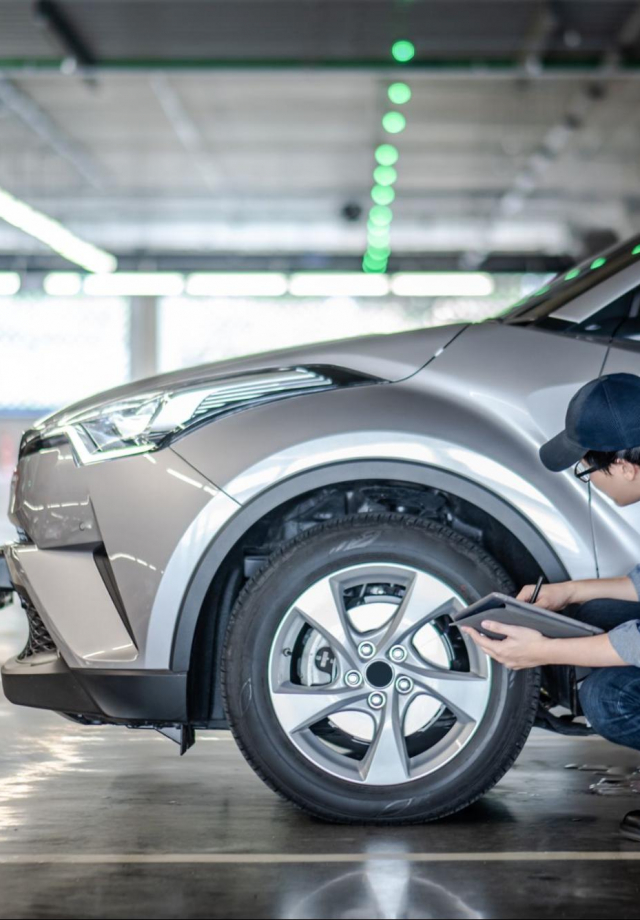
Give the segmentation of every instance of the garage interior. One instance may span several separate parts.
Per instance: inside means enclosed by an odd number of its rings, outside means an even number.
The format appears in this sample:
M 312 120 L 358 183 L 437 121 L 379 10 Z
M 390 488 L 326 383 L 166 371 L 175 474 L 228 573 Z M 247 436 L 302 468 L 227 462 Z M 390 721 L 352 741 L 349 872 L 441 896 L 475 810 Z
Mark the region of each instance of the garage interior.
M 640 3 L 626 0 L 0 0 L 0 545 L 16 538 L 6 512 L 21 433 L 40 417 L 101 390 L 179 368 L 307 343 L 492 318 L 580 260 L 640 232 Z M 172 741 L 153 731 L 73 724 L 54 713 L 14 706 L 0 695 L 0 917 L 165 918 L 638 917 L 640 846 L 618 836 L 619 819 L 639 801 L 640 754 L 591 734 L 560 735 L 535 727 L 516 763 L 486 796 L 456 815 L 423 825 L 392 827 L 324 824 L 292 808 L 258 780 L 225 730 L 197 731 L 197 744 L 182 758 Z M 26 642 L 27 622 L 16 599 L 0 612 L 0 663 L 17 654 Z M 390 231 L 389 249 L 376 248 L 366 230 L 371 206 Z

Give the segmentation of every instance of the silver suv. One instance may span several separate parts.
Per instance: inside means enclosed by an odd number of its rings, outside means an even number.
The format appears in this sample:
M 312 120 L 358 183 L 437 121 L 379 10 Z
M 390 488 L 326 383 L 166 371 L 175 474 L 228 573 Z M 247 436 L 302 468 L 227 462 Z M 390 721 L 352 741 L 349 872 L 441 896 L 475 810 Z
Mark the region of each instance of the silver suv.
M 294 348 L 182 371 L 111 390 L 48 417 L 23 434 L 9 512 L 19 536 L 4 548 L 4 591 L 17 592 L 31 627 L 27 646 L 1 670 L 5 693 L 14 703 L 54 710 L 78 722 L 158 728 L 188 749 L 196 729 L 231 728 L 247 760 L 268 785 L 307 811 L 328 820 L 398 823 L 433 819 L 463 808 L 491 788 L 514 762 L 534 721 L 560 732 L 583 733 L 573 668 L 508 671 L 487 658 L 451 621 L 451 608 L 496 590 L 511 592 L 542 574 L 550 581 L 623 574 L 637 562 L 639 506 L 620 509 L 568 473 L 551 475 L 538 461 L 538 446 L 562 427 L 567 402 L 580 385 L 603 372 L 640 371 L 640 237 L 577 267 L 494 320 Z

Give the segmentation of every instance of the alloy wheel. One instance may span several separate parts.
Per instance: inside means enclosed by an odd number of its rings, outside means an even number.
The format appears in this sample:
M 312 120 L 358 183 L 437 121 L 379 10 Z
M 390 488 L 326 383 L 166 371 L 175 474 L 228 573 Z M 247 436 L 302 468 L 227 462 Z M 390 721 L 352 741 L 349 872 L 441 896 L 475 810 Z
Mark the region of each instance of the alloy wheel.
M 350 566 L 328 574 L 305 590 L 285 612 L 272 644 L 268 663 L 270 699 L 279 724 L 295 747 L 321 770 L 355 783 L 377 786 L 405 784 L 433 772 L 455 757 L 467 744 L 482 721 L 491 692 L 492 661 L 454 625 L 451 616 L 462 604 L 461 598 L 441 578 L 407 565 L 382 562 Z

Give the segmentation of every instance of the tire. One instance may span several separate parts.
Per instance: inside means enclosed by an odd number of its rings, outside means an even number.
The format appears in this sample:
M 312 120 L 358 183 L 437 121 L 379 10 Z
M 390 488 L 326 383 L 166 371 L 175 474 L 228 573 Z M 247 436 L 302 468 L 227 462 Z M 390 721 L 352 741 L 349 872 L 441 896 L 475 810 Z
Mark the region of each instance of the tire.
M 515 761 L 530 731 L 538 704 L 540 680 L 539 669 L 511 671 L 492 661 L 453 625 L 446 614 L 428 621 L 423 631 L 404 639 L 405 662 L 390 666 L 390 649 L 376 671 L 364 660 L 353 666 L 362 684 L 355 690 L 348 688 L 347 653 L 353 658 L 353 646 L 339 638 L 312 654 L 318 643 L 338 636 L 339 628 L 327 633 L 325 615 L 308 614 L 310 592 L 328 584 L 354 639 L 354 617 L 361 616 L 370 627 L 375 611 L 393 610 L 393 616 L 373 634 L 379 654 L 400 615 L 404 596 L 407 611 L 426 611 L 425 597 L 455 595 L 467 604 L 492 591 L 512 592 L 515 586 L 495 560 L 473 542 L 440 524 L 389 512 L 347 516 L 312 528 L 280 548 L 244 587 L 232 611 L 225 642 L 222 679 L 225 708 L 233 734 L 248 763 L 269 787 L 308 813 L 326 821 L 349 823 L 406 824 L 430 821 L 465 808 L 493 787 Z M 355 701 L 315 723 L 298 728 L 297 701 L 318 700 L 324 686 Z M 426 675 L 441 675 L 441 667 L 448 669 L 447 680 L 429 684 L 444 691 L 441 697 L 422 692 L 407 702 L 400 697 L 398 680 L 413 661 L 414 694 L 423 677 L 416 660 Z M 435 670 L 417 652 L 416 637 L 427 635 L 428 647 L 449 658 Z M 466 668 L 471 694 L 450 673 Z M 383 712 L 368 711 L 381 695 L 386 700 Z M 394 673 L 386 690 L 376 691 L 391 669 Z M 384 718 L 395 726 L 382 740 Z M 420 707 L 436 707 L 434 716 L 424 716 Z M 417 718 L 419 727 L 409 734 L 409 722 Z M 384 594 L 382 606 L 377 605 L 375 594 Z M 370 652 L 359 643 L 357 653 Z M 407 586 L 391 581 L 404 578 Z

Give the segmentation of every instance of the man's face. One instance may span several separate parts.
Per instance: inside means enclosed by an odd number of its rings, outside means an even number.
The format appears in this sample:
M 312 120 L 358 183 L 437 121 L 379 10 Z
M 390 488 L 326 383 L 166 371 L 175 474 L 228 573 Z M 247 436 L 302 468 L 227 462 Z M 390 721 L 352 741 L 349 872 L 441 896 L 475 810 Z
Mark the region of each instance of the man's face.
M 633 464 L 628 461 L 617 459 L 607 471 L 599 470 L 591 474 L 590 479 L 594 486 L 608 496 L 619 506 L 625 506 L 640 501 L 640 467 Z M 584 457 L 582 463 L 586 463 Z

